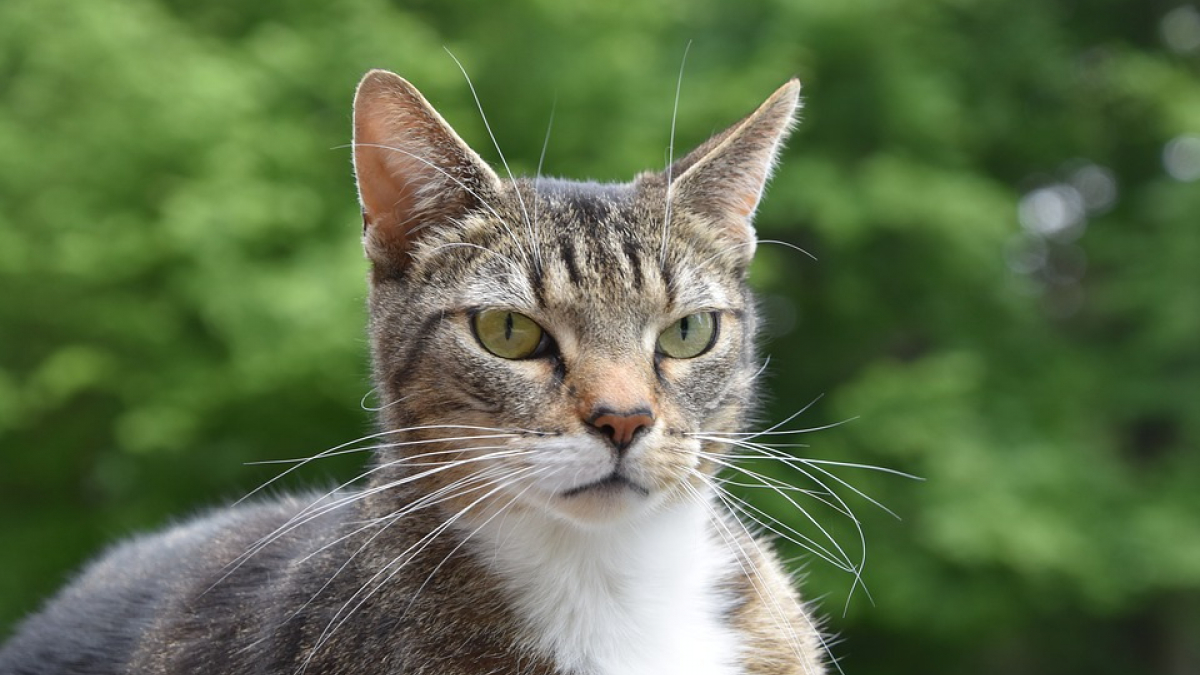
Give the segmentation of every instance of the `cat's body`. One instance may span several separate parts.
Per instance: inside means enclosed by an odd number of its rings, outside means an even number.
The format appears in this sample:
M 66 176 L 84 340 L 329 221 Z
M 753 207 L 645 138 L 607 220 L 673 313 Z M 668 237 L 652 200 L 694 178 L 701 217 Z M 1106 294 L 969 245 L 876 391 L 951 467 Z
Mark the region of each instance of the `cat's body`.
M 372 438 L 375 459 L 361 488 L 233 507 L 161 533 L 127 542 L 97 561 L 0 649 L 0 675 L 55 673 L 129 673 L 665 675 L 817 675 L 823 671 L 819 633 L 766 544 L 750 536 L 717 499 L 713 478 L 749 411 L 758 367 L 753 350 L 755 311 L 744 277 L 755 244 L 750 219 L 797 104 L 798 85 L 789 82 L 753 114 L 660 174 L 645 174 L 626 186 L 549 180 L 500 181 L 405 81 L 377 70 L 364 80 L 356 100 L 355 153 L 368 257 L 372 260 L 371 331 L 383 430 Z

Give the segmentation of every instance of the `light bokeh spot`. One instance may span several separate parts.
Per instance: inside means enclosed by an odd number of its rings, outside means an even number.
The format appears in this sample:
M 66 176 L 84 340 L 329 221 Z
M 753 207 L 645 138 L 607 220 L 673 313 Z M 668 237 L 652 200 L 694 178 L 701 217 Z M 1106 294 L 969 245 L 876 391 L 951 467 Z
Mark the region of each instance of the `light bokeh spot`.
M 1200 179 L 1200 136 L 1184 135 L 1175 138 L 1165 145 L 1162 156 L 1164 168 L 1171 177 L 1181 182 L 1190 182 Z

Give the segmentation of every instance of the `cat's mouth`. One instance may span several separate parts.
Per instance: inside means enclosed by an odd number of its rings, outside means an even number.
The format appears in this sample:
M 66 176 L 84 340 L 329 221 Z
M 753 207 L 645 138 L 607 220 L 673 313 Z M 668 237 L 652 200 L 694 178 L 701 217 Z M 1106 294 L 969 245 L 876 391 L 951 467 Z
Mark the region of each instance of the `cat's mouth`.
M 564 491 L 561 496 L 565 498 L 569 498 L 587 494 L 598 494 L 615 493 L 627 490 L 632 491 L 642 496 L 649 496 L 649 489 L 632 481 L 615 469 L 614 471 L 607 476 L 599 480 Z

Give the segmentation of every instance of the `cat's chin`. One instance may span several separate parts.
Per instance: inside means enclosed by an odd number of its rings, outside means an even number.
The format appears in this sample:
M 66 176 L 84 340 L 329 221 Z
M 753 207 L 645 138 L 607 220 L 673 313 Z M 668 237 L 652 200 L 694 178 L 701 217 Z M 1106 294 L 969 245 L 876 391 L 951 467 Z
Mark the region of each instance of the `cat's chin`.
M 629 490 L 638 496 L 649 497 L 651 491 L 618 471 L 614 471 L 607 476 L 564 491 L 560 496 L 566 499 L 581 497 L 595 494 L 600 495 L 618 494 Z
M 660 496 L 643 486 L 627 478 L 614 473 L 608 477 L 561 492 L 542 504 L 553 516 L 580 526 L 593 527 L 624 523 L 636 519 L 654 509 L 661 501 Z

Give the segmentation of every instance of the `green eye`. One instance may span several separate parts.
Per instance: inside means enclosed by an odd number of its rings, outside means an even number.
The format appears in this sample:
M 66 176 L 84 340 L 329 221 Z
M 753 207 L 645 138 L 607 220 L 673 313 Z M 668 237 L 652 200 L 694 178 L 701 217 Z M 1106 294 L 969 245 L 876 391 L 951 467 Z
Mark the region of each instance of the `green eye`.
M 534 355 L 543 342 L 544 331 L 536 322 L 521 314 L 505 310 L 493 309 L 486 309 L 475 314 L 472 319 L 472 325 L 477 338 L 484 348 L 496 356 L 507 359 L 522 359 Z
M 687 316 L 674 323 L 661 333 L 657 342 L 657 350 L 666 356 L 678 359 L 687 359 L 695 357 L 707 351 L 715 341 L 717 325 L 717 316 L 715 312 L 704 312 Z

